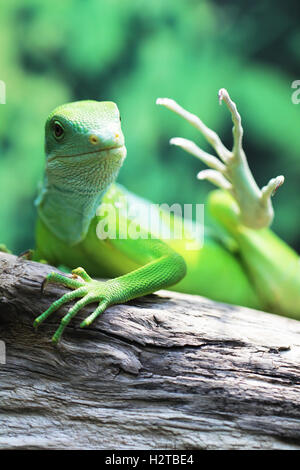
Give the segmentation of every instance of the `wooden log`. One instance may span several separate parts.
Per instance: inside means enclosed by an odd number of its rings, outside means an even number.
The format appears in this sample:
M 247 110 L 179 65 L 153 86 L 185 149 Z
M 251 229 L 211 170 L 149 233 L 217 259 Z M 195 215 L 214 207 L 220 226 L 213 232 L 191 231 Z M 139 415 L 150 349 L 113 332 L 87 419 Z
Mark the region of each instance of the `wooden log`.
M 300 322 L 267 313 L 211 301 L 199 296 L 186 295 L 165 291 L 110 308 L 89 328 L 79 329 L 80 321 L 91 312 L 94 306 L 86 307 L 68 327 L 58 348 L 52 345 L 51 337 L 67 307 L 54 314 L 35 332 L 32 326 L 33 319 L 67 290 L 50 284 L 42 296 L 41 284 L 46 274 L 54 269 L 49 266 L 20 259 L 12 255 L 0 253 L 0 339 L 6 350 L 6 363 L 0 365 L 0 449 L 8 449 L 240 449 L 300 449 Z

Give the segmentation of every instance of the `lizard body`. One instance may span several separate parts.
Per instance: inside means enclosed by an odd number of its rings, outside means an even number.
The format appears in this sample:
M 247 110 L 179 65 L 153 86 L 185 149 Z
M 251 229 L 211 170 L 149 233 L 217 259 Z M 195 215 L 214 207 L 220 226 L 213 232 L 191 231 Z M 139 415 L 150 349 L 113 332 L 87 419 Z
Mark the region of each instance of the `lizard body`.
M 151 203 L 135 195 L 115 182 L 126 155 L 118 108 L 113 102 L 82 101 L 59 106 L 47 119 L 45 130 L 46 168 L 44 183 L 37 200 L 38 214 L 34 260 L 44 259 L 55 266 L 64 265 L 73 270 L 72 278 L 52 272 L 46 281 L 60 283 L 72 289 L 34 321 L 35 328 L 63 304 L 71 300 L 78 299 L 62 320 L 53 338 L 54 343 L 58 342 L 65 327 L 83 306 L 89 303 L 98 303 L 96 309 L 80 326 L 87 326 L 110 305 L 123 302 L 165 288 L 206 296 L 213 299 L 234 304 L 263 309 L 294 317 L 300 317 L 300 276 L 298 255 L 275 235 L 269 228 L 273 215 L 271 195 L 283 181 L 281 176 L 272 180 L 261 190 L 256 186 L 241 146 L 242 129 L 239 114 L 226 91 L 222 90 L 222 97 L 231 112 L 234 125 L 234 146 L 232 152 L 225 148 L 216 134 L 205 126 L 197 117 L 188 113 L 171 100 L 160 100 L 158 104 L 162 104 L 183 117 L 197 127 L 214 147 L 221 160 L 206 153 L 185 139 L 173 139 L 173 143 L 194 154 L 213 169 L 201 171 L 199 179 L 207 178 L 222 189 L 209 194 L 208 208 L 225 235 L 223 240 L 208 233 L 203 244 L 192 227 L 182 238 L 161 237 L 151 228 L 144 214 L 149 213 Z M 154 219 L 174 233 L 182 222 L 180 217 L 158 208 L 154 213 Z M 102 237 L 105 230 L 104 219 L 111 223 L 115 231 L 113 237 Z M 143 209 L 138 219 L 128 215 L 137 204 Z M 103 209 L 107 206 L 114 209 L 113 215 L 107 218 Z M 92 277 L 111 278 L 106 281 L 95 281 Z

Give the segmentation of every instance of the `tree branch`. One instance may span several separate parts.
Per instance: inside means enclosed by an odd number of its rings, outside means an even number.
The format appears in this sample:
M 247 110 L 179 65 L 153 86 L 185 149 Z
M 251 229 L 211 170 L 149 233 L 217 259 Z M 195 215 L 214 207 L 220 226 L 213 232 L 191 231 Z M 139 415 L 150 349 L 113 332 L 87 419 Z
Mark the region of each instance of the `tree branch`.
M 19 259 L 12 255 L 0 253 L 0 338 L 6 344 L 6 364 L 0 364 L 0 448 L 115 449 L 291 449 L 300 448 L 300 323 L 294 320 L 244 308 L 217 303 L 201 297 L 161 291 L 156 295 L 141 298 L 124 305 L 110 307 L 91 327 L 79 329 L 80 322 L 94 307 L 87 307 L 68 327 L 58 348 L 52 346 L 51 337 L 62 314 L 66 312 L 66 306 L 49 318 L 35 334 L 32 325 L 33 319 L 66 290 L 50 284 L 43 296 L 40 289 L 43 279 L 52 267 Z

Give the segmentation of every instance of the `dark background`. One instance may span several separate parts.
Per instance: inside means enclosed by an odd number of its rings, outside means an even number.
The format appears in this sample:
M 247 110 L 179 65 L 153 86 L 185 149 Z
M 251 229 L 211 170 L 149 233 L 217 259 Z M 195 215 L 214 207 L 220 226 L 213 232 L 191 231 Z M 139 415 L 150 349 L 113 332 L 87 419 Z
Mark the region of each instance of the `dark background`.
M 242 115 L 245 133 L 244 144 L 252 170 L 261 187 L 272 177 L 283 173 L 287 180 L 274 199 L 276 214 L 273 230 L 300 251 L 299 201 L 300 155 L 300 105 L 291 104 L 291 83 L 300 78 L 300 2 L 189 0 L 30 0 L 12 0 L 0 3 L 0 79 L 6 83 L 7 90 L 6 105 L 0 105 L 0 242 L 17 252 L 34 246 L 35 209 L 33 203 L 44 166 L 43 139 L 43 126 L 48 113 L 56 106 L 65 102 L 82 99 L 113 100 L 119 105 L 128 151 L 128 157 L 118 180 L 133 191 L 158 203 L 180 203 L 203 202 L 211 184 L 195 180 L 196 173 L 205 166 L 182 151 L 167 145 L 171 136 L 193 137 L 205 150 L 209 148 L 197 131 L 169 112 L 155 105 L 155 99 L 160 96 L 172 97 L 185 107 L 196 113 L 211 127 L 218 131 L 227 145 L 231 145 L 231 121 L 224 105 L 220 108 L 217 98 L 218 88 L 226 87 L 237 104 Z

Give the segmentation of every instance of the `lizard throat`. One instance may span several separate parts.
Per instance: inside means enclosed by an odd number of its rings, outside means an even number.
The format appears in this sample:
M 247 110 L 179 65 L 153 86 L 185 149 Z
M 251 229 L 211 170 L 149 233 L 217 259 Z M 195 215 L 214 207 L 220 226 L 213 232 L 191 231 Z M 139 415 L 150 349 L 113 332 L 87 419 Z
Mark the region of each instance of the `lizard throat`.
M 55 234 L 58 238 L 70 245 L 77 244 L 85 238 L 92 220 L 95 215 L 102 198 L 112 182 L 114 182 L 126 156 L 126 148 L 123 146 L 101 152 L 100 158 L 98 152 L 71 157 L 61 156 L 54 158 L 49 158 L 47 162 L 44 182 L 36 201 L 39 216 L 51 232 Z

